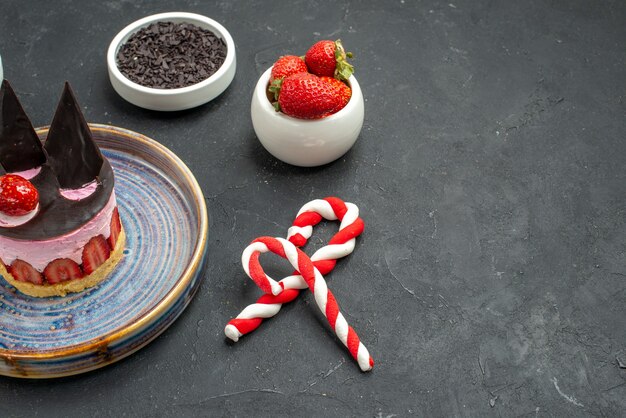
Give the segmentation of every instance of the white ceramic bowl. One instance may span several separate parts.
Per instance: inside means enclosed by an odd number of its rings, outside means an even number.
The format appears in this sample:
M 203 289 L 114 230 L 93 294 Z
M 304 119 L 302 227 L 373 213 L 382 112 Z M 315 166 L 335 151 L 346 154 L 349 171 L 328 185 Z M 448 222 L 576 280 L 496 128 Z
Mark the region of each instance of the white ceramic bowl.
M 294 118 L 276 111 L 268 99 L 266 93 L 271 72 L 271 68 L 264 72 L 258 81 L 253 94 L 251 105 L 251 116 L 254 129 L 258 138 L 267 151 L 280 160 L 293 165 L 307 167 L 317 166 L 332 162 L 346 153 L 357 140 L 364 121 L 364 101 L 360 87 L 355 77 L 351 76 L 348 82 L 352 90 L 351 99 L 343 109 L 332 115 L 318 120 L 306 120 Z
M 198 14 L 179 12 L 172 12 L 152 15 L 131 23 L 115 36 L 108 49 L 107 58 L 109 77 L 112 85 L 118 94 L 131 103 L 147 109 L 165 111 L 176 111 L 195 107 L 208 102 L 216 97 L 226 89 L 234 78 L 236 66 L 235 44 L 229 32 L 219 23 L 207 17 Z M 211 31 L 226 42 L 227 54 L 224 62 L 218 71 L 205 80 L 187 87 L 172 89 L 159 89 L 142 86 L 126 78 L 119 70 L 116 57 L 120 47 L 136 32 L 142 28 L 159 21 L 167 21 L 177 23 L 186 22 Z

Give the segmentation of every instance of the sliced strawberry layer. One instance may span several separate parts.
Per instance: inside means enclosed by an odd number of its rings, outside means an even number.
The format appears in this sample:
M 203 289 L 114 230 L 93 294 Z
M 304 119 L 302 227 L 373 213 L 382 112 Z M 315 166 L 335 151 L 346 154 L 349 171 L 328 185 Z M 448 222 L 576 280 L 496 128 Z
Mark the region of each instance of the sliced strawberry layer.
M 82 266 L 70 259 L 66 258 L 58 258 L 49 263 L 44 269 L 43 274 L 26 261 L 17 259 L 9 266 L 5 266 L 15 279 L 22 282 L 28 282 L 40 285 L 44 284 L 44 277 L 47 282 L 51 284 L 55 284 L 75 279 L 79 279 L 93 272 L 105 262 L 110 257 L 111 251 L 116 245 L 122 230 L 118 208 L 116 207 L 112 214 L 109 239 L 105 239 L 103 235 L 99 235 L 91 239 L 85 246 L 82 253 Z M 0 263 L 4 264 L 0 258 Z
M 111 251 L 108 243 L 102 235 L 95 236 L 86 245 L 83 250 L 82 257 L 82 261 L 83 269 L 86 274 L 90 274 L 94 271 L 108 259 Z
M 28 282 L 39 285 L 43 284 L 43 278 L 42 274 L 38 271 L 31 265 L 27 262 L 19 259 L 15 259 L 9 268 L 9 271 L 14 278 L 18 281 L 24 282 Z
M 115 249 L 116 244 L 118 239 L 121 232 L 121 221 L 119 216 L 119 212 L 117 207 L 115 207 L 112 216 L 110 227 L 110 235 L 107 241 L 111 249 L 111 250 Z
M 48 283 L 55 284 L 70 280 L 84 277 L 84 274 L 79 265 L 75 261 L 65 258 L 61 258 L 55 260 L 48 264 L 44 270 L 44 275 Z

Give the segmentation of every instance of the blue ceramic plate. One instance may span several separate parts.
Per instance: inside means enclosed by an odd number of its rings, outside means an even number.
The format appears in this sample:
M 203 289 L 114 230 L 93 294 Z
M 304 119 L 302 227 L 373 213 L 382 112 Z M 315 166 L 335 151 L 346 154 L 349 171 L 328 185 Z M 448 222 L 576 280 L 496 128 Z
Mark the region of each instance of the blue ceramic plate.
M 169 326 L 185 308 L 197 290 L 202 276 L 207 247 L 208 218 L 203 194 L 191 172 L 177 156 L 158 143 L 142 135 L 123 129 L 102 125 L 89 125 L 103 152 L 112 164 L 116 180 L 116 192 L 120 214 L 127 236 L 124 257 L 108 278 L 96 287 L 64 297 L 34 298 L 20 293 L 0 278 L 0 359 L 0 374 L 28 378 L 46 378 L 64 376 L 85 372 L 110 364 L 134 352 L 151 341 Z M 42 138 L 47 134 L 47 127 L 37 131 Z

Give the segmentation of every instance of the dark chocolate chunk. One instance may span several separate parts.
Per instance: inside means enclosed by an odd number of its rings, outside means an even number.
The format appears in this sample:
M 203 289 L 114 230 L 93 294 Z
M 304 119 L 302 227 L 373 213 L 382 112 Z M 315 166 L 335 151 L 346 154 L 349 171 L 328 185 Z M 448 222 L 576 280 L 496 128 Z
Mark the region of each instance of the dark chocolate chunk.
M 46 161 L 46 155 L 31 123 L 8 81 L 4 80 L 0 89 L 0 162 L 5 172 L 17 172 L 39 167 Z
M 92 134 L 82 113 L 75 97 L 67 81 L 65 86 L 50 128 L 44 147 L 48 154 L 49 163 L 56 174 L 61 187 L 67 189 L 76 189 L 96 179 L 100 172 L 104 159 L 99 149 L 92 138 Z
M 180 88 L 195 84 L 206 79 L 215 73 L 221 66 L 225 59 L 227 50 L 225 42 L 210 31 L 188 23 L 156 22 L 140 30 L 131 36 L 120 48 L 117 54 L 117 65 L 122 74 L 135 83 L 148 87 L 164 89 Z

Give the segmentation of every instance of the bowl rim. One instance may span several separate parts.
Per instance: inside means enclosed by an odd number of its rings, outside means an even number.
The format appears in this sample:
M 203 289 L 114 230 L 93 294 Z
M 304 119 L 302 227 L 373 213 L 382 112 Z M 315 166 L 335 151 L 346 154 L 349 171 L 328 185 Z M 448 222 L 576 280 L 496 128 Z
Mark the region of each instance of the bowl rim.
M 190 93 L 205 88 L 216 82 L 227 74 L 228 70 L 234 65 L 235 59 L 235 46 L 233 38 L 225 27 L 218 22 L 206 16 L 194 13 L 184 12 L 166 12 L 147 16 L 131 23 L 118 32 L 111 42 L 107 51 L 107 63 L 110 74 L 114 76 L 116 80 L 128 88 L 141 93 L 149 95 L 166 97 L 169 96 Z M 168 20 L 166 19 L 181 19 L 189 23 L 196 24 L 199 22 L 209 26 L 214 33 L 225 41 L 227 49 L 225 60 L 217 71 L 206 79 L 192 85 L 180 88 L 166 89 L 160 89 L 143 86 L 132 81 L 122 74 L 117 65 L 116 58 L 117 52 L 120 46 L 134 33 L 140 29 L 158 21 Z
M 294 121 L 307 124 L 318 123 L 339 119 L 352 112 L 355 107 L 358 106 L 359 96 L 362 96 L 360 86 L 354 74 L 351 75 L 347 81 L 352 90 L 352 94 L 348 103 L 339 111 L 329 116 L 317 119 L 300 119 L 285 114 L 281 112 L 277 112 L 269 100 L 267 100 L 266 94 L 267 84 L 268 86 L 273 65 L 263 72 L 259 79 L 255 88 L 255 92 L 259 97 L 262 104 L 261 107 L 263 111 L 269 111 L 277 116 L 277 117 L 284 118 L 289 121 Z

